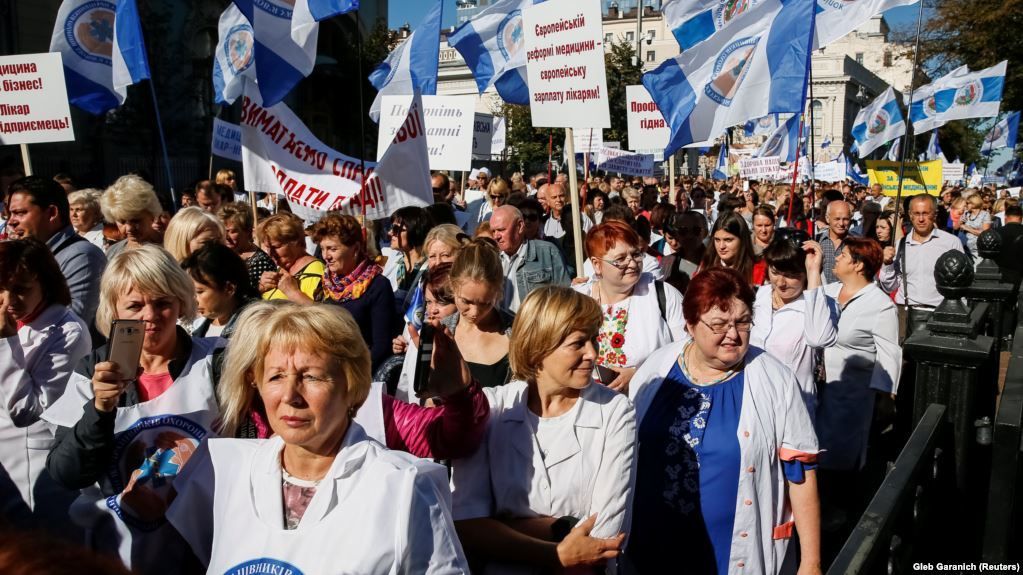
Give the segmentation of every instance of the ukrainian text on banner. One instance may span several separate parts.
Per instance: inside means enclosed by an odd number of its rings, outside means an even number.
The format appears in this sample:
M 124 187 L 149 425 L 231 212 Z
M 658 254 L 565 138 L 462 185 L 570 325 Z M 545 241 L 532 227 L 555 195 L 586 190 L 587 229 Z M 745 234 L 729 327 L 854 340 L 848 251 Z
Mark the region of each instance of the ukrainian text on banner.
M 927 162 L 906 162 L 902 190 L 903 198 L 925 192 L 934 196 L 939 195 L 943 182 L 943 163 L 939 160 Z M 884 196 L 898 196 L 900 162 L 867 160 L 867 167 L 870 185 L 878 184 L 882 185 Z
M 633 152 L 607 147 L 601 147 L 597 154 L 597 168 L 604 171 L 644 177 L 653 176 L 654 160 L 652 155 L 644 154 L 638 154 Z
M 0 58 L 0 145 L 69 141 L 75 139 L 70 113 L 61 57 L 60 53 L 43 53 L 6 56 Z
M 242 141 L 241 130 L 238 125 L 215 118 L 214 117 L 213 133 L 213 137 L 211 145 L 211 154 L 224 158 L 240 162 L 242 161 Z
M 386 218 L 396 209 L 407 205 L 426 206 L 432 201 L 425 155 L 425 136 L 422 129 L 421 105 L 410 106 L 410 117 L 397 135 L 381 164 L 389 157 L 400 159 L 408 148 L 398 144 L 413 143 L 421 148 L 423 158 L 414 157 L 406 158 L 404 169 L 392 169 L 394 182 L 376 177 L 377 163 L 365 162 L 367 181 L 363 192 L 362 187 L 363 174 L 360 160 L 337 152 L 318 140 L 287 106 L 281 103 L 266 109 L 261 105 L 258 94 L 250 89 L 243 98 L 241 119 L 243 164 L 246 190 L 283 194 L 296 213 L 307 216 L 313 212 L 338 211 L 355 215 L 362 213 L 364 196 L 366 216 L 370 219 Z M 384 187 L 397 187 L 395 194 L 387 193 Z M 401 182 L 406 177 L 410 183 Z M 411 195 L 407 190 L 416 190 Z
M 476 96 L 438 96 L 422 95 L 422 100 L 430 167 L 434 170 L 456 170 L 467 171 L 471 169 L 474 111 Z M 405 122 L 413 95 L 386 95 L 381 98 L 377 160 L 382 159 L 387 149 Z
M 627 122 L 628 132 L 628 148 L 637 151 L 656 149 L 662 151 L 667 144 L 670 136 L 670 130 L 656 104 L 643 85 L 631 85 L 626 87 Z
M 747 179 L 773 179 L 780 170 L 780 162 L 778 156 L 768 156 L 770 157 L 750 158 L 742 158 L 739 163 L 741 177 Z

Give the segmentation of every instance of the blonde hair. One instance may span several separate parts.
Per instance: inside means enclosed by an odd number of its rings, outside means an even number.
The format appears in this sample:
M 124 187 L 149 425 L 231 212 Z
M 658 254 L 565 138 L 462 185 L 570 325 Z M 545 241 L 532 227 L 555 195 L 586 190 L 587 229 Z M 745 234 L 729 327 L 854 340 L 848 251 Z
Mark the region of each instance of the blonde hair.
M 984 202 L 983 197 L 979 194 L 973 194 L 966 198 L 967 202 L 971 209 L 974 208 L 983 208 Z
M 264 242 L 275 241 L 285 243 L 300 243 L 304 246 L 305 232 L 302 219 L 291 213 L 278 213 L 263 220 L 258 227 L 258 236 L 261 243 Z
M 233 202 L 222 205 L 219 210 L 217 215 L 224 225 L 232 224 L 236 227 L 246 231 L 251 235 L 254 231 L 253 214 L 249 205 L 241 202 Z
M 521 306 L 513 323 L 509 353 L 509 360 L 514 377 L 530 382 L 535 382 L 543 360 L 559 347 L 574 331 L 583 331 L 588 339 L 595 338 L 603 322 L 603 315 L 596 301 L 568 287 L 546 286 L 531 291 Z
M 156 219 L 163 213 L 163 209 L 152 185 L 137 175 L 126 175 L 119 178 L 105 190 L 100 201 L 102 212 L 105 220 L 111 223 L 135 219 L 147 214 Z
M 126 250 L 114 257 L 108 264 L 100 282 L 100 299 L 95 320 L 97 328 L 102 335 L 109 336 L 110 321 L 117 319 L 116 308 L 118 299 L 127 292 L 133 289 L 151 297 L 168 297 L 177 300 L 180 306 L 179 318 L 191 322 L 196 316 L 195 288 L 192 280 L 168 252 L 159 246 L 152 244 L 146 244 L 137 248 Z
M 190 240 L 211 229 L 216 235 L 215 241 L 222 243 L 225 237 L 225 227 L 216 216 L 196 206 L 185 207 L 172 217 L 167 226 L 164 237 L 164 248 L 180 263 L 191 253 Z
M 456 225 L 452 224 L 441 224 L 431 229 L 428 233 L 424 242 L 424 252 L 428 252 L 432 243 L 437 241 L 452 248 L 457 252 L 469 241 L 469 237 L 465 234 L 463 230 Z
M 623 199 L 627 201 L 627 200 L 634 199 L 638 200 L 641 196 L 641 191 L 631 187 L 627 187 L 622 190 L 620 194 Z
M 232 437 L 251 408 L 262 379 L 266 358 L 271 349 L 291 354 L 297 350 L 331 357 L 339 361 L 344 378 L 345 391 L 353 416 L 369 395 L 371 383 L 371 362 L 369 350 L 353 317 L 341 307 L 323 304 L 304 306 L 289 302 L 260 302 L 249 305 L 241 314 L 226 352 L 223 373 L 218 387 L 222 412 L 220 434 Z
M 504 274 L 499 251 L 496 242 L 489 238 L 476 238 L 466 243 L 459 251 L 452 265 L 449 277 L 449 282 L 452 287 L 453 292 L 457 292 L 460 286 L 467 281 L 478 281 L 491 287 L 496 292 L 499 299 L 503 292 L 504 282 Z
M 235 174 L 233 170 L 227 169 L 221 169 L 216 173 L 215 180 L 215 184 L 220 184 L 227 185 L 227 178 L 235 178 Z
M 100 190 L 90 188 L 75 191 L 68 194 L 68 200 L 69 206 L 82 205 L 86 211 L 91 213 L 94 219 L 101 224 L 103 217 L 100 201 L 102 194 Z

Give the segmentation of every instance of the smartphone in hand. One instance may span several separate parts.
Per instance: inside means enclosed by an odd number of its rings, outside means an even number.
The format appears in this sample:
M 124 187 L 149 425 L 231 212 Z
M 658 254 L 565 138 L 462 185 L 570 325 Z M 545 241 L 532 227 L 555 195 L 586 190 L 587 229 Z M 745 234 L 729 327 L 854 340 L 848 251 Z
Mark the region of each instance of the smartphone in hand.
M 144 328 L 142 320 L 113 320 L 111 326 L 106 361 L 116 363 L 122 376 L 128 379 L 134 379 L 138 369 L 142 350 L 144 335 Z
M 424 323 L 419 333 L 419 342 L 415 366 L 415 371 L 413 379 L 413 389 L 416 395 L 424 398 L 424 394 L 428 387 L 428 382 L 430 374 L 434 343 L 435 328 L 430 324 Z

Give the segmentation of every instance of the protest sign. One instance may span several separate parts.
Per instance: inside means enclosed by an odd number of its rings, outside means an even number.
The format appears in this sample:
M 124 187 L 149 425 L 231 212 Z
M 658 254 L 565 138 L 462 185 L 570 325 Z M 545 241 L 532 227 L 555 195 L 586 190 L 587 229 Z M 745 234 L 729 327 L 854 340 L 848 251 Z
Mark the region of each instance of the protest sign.
M 211 154 L 224 158 L 236 161 L 242 161 L 242 141 L 241 130 L 238 125 L 215 118 L 214 117 L 213 133 L 213 137 L 211 145 Z
M 628 146 L 630 150 L 641 151 L 655 149 L 663 150 L 667 145 L 670 135 L 670 129 L 658 108 L 644 86 L 640 85 L 626 86 L 627 125 L 628 129 Z
M 653 175 L 654 165 L 654 160 L 652 156 L 608 147 L 601 147 L 597 153 L 597 168 L 609 172 L 645 177 Z
M 943 182 L 942 164 L 940 160 L 925 162 L 906 162 L 905 167 L 904 178 L 902 188 L 902 195 L 906 197 L 926 192 L 931 195 L 937 196 L 940 192 Z M 867 167 L 870 185 L 878 184 L 882 185 L 884 196 L 897 196 L 899 187 L 899 178 L 900 162 L 867 160 Z
M 961 163 L 945 163 L 942 168 L 942 176 L 943 182 L 959 183 L 964 180 L 965 168 L 964 164 L 960 162 Z
M 475 112 L 475 96 L 422 96 L 427 145 L 429 149 L 430 170 L 469 170 L 471 166 Z M 412 95 L 392 95 L 383 97 L 380 113 L 377 158 L 381 159 L 405 121 L 409 105 L 412 100 Z
M 75 139 L 70 113 L 61 55 L 57 53 L 41 53 L 0 57 L 0 145 L 69 141 Z
M 473 131 L 472 154 L 474 159 L 490 159 L 492 155 L 492 147 L 494 132 L 494 124 L 495 116 L 487 114 L 475 113 L 473 124 Z
M 522 13 L 532 123 L 533 127 L 611 128 L 606 83 L 601 8 L 599 0 L 550 0 L 525 8 Z
M 820 181 L 833 183 L 838 182 L 843 182 L 846 178 L 845 162 L 827 162 L 814 165 L 814 178 Z
M 506 120 L 502 117 L 495 117 L 494 120 L 493 137 L 491 147 L 491 155 L 497 155 L 502 154 L 506 148 Z
M 575 149 L 575 153 L 579 154 L 586 153 L 597 153 L 604 146 L 603 139 L 603 130 L 591 128 L 578 128 L 573 131 Z
M 606 141 L 603 143 L 604 147 L 605 147 L 617 149 L 622 149 L 621 143 L 618 141 Z
M 322 212 L 335 210 L 355 215 L 361 214 L 364 202 L 366 216 L 371 219 L 386 218 L 398 207 L 430 205 L 432 199 L 426 155 L 426 141 L 420 105 L 410 107 L 409 117 L 399 130 L 380 163 L 365 162 L 366 182 L 364 191 L 361 161 L 333 150 L 317 139 L 290 109 L 283 102 L 271 107 L 263 107 L 257 90 L 249 85 L 243 98 L 241 111 L 242 153 L 246 189 L 284 195 L 295 213 L 307 220 L 316 219 Z M 385 162 L 392 167 L 384 171 Z
M 741 177 L 747 179 L 773 179 L 778 173 L 780 169 L 780 164 L 778 155 L 760 158 L 742 158 L 739 163 Z

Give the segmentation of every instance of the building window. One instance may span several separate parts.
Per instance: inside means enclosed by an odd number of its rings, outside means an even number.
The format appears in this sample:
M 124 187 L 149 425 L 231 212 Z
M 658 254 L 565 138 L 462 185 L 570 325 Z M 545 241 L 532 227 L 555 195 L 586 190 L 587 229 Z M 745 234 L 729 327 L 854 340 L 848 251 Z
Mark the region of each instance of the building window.
M 823 103 L 819 100 L 814 100 L 811 105 L 811 119 L 813 127 L 813 136 L 818 145 L 823 140 L 821 140 L 824 130 Z
M 613 35 L 612 33 L 609 33 L 605 34 L 604 39 L 605 44 L 611 44 L 613 40 Z
M 863 65 L 864 59 L 864 53 L 860 52 L 856 52 L 855 55 L 855 60 L 858 64 Z
M 656 52 L 654 51 L 647 51 L 646 54 L 646 62 L 650 62 L 651 63 L 656 62 Z
M 892 52 L 889 50 L 884 52 L 883 61 L 883 67 L 891 67 L 893 59 Z
M 635 35 L 633 31 L 628 31 L 630 32 L 626 32 L 626 40 L 631 43 L 635 41 Z

